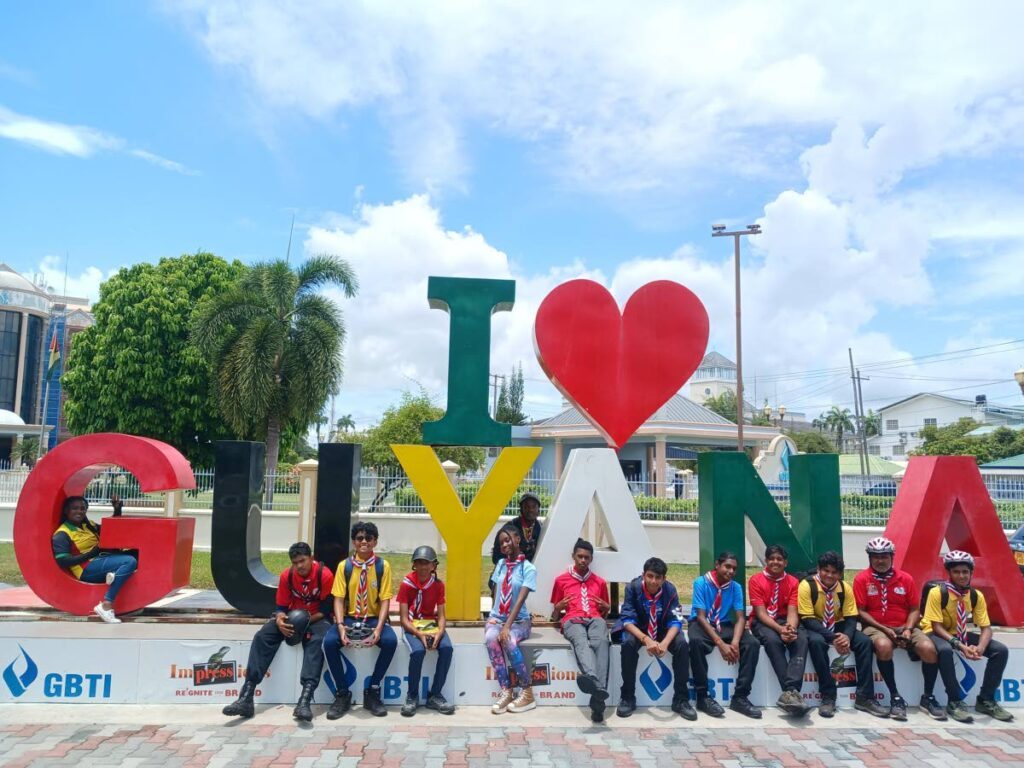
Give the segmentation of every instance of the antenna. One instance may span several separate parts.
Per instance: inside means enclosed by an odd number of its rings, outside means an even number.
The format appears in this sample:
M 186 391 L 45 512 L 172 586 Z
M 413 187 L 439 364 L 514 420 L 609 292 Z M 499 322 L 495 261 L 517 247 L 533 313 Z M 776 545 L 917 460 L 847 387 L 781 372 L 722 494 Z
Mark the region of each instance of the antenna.
M 287 249 L 286 252 L 286 262 L 290 264 L 290 252 L 292 241 L 292 237 L 294 229 L 294 224 L 295 216 L 293 212 L 292 216 Z

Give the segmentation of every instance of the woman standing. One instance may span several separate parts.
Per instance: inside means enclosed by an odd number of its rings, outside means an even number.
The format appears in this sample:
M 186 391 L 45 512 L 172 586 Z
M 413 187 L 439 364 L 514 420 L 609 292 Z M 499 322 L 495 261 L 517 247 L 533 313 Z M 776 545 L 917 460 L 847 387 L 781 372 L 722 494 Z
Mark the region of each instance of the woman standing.
M 492 576 L 495 586 L 495 597 L 485 630 L 485 642 L 491 663 L 501 687 L 499 699 L 492 707 L 492 713 L 521 712 L 533 709 L 536 705 L 533 695 L 530 674 L 518 644 L 529 637 L 531 629 L 531 618 L 525 604 L 528 594 L 536 589 L 536 569 L 521 551 L 520 531 L 513 525 L 506 525 L 498 532 L 498 541 L 502 557 L 499 561 Z M 520 693 L 515 696 L 509 669 L 514 672 Z

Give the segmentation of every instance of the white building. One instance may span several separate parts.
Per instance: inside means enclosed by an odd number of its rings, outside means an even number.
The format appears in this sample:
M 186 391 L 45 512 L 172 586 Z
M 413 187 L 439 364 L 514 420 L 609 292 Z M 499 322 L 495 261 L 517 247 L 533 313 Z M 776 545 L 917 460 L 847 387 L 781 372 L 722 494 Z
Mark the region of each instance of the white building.
M 880 435 L 868 439 L 868 453 L 889 460 L 903 461 L 911 451 L 922 446 L 923 442 L 919 432 L 926 426 L 944 427 L 955 423 L 963 418 L 971 418 L 983 425 L 1000 426 L 1024 423 L 1024 408 L 1012 407 L 989 404 L 985 395 L 979 395 L 973 400 L 960 399 L 932 393 L 920 393 L 895 402 L 879 409 L 880 425 Z
M 709 398 L 717 397 L 727 391 L 735 394 L 737 390 L 737 367 L 735 363 L 716 351 L 707 353 L 689 382 L 689 399 L 698 404 L 705 404 Z M 809 428 L 804 413 L 795 411 L 777 403 L 775 407 L 770 407 L 767 398 L 764 403 L 751 401 L 752 397 L 757 400 L 756 376 L 753 389 L 745 379 L 744 388 L 744 401 L 745 422 L 750 423 L 755 415 L 759 416 L 764 415 L 771 423 L 772 427 L 801 431 Z

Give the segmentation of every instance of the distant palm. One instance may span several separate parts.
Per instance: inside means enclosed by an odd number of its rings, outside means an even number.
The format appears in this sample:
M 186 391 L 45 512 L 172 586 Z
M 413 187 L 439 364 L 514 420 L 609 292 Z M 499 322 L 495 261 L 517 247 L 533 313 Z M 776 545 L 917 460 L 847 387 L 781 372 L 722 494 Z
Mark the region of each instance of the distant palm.
M 347 414 L 337 420 L 336 427 L 340 432 L 346 433 L 355 428 L 355 423 L 351 414 Z
M 836 442 L 837 448 L 841 453 L 842 449 L 844 432 L 854 432 L 854 426 L 850 417 L 851 415 L 849 409 L 839 409 L 838 406 L 832 406 L 828 413 L 824 415 L 824 424 L 830 433 L 836 434 Z
M 281 431 L 290 425 L 305 430 L 318 416 L 330 393 L 338 386 L 342 372 L 341 347 L 346 333 L 341 312 L 334 302 L 315 292 L 328 285 L 338 285 L 347 297 L 354 297 L 359 283 L 349 264 L 332 256 L 318 255 L 294 269 L 284 260 L 252 265 L 232 289 L 199 306 L 193 319 L 192 338 L 198 347 L 205 351 L 215 370 L 219 406 L 226 421 L 239 435 L 266 440 L 268 471 L 275 471 L 279 455 Z

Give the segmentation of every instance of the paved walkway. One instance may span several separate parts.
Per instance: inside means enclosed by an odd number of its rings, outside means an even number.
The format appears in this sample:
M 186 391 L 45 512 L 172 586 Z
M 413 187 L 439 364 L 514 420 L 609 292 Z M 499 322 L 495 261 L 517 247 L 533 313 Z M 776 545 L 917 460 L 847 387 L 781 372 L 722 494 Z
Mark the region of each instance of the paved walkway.
M 973 726 L 945 726 L 917 716 L 900 728 L 854 713 L 842 713 L 829 723 L 812 716 L 803 727 L 794 727 L 772 711 L 757 725 L 736 717 L 718 721 L 701 720 L 693 727 L 667 712 L 639 713 L 627 721 L 611 718 L 608 726 L 587 726 L 579 709 L 539 710 L 523 715 L 496 718 L 483 708 L 466 708 L 453 718 L 424 713 L 408 720 L 393 712 L 384 720 L 357 711 L 335 723 L 327 722 L 319 711 L 313 725 L 298 725 L 290 718 L 290 707 L 261 707 L 254 720 L 225 720 L 215 708 L 206 706 L 134 707 L 67 705 L 0 705 L 0 762 L 6 766 L 358 766 L 362 768 L 394 766 L 592 766 L 618 768 L 633 766 L 942 766 L 1024 766 L 1024 733 L 1017 723 L 998 726 L 988 719 Z

